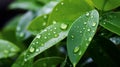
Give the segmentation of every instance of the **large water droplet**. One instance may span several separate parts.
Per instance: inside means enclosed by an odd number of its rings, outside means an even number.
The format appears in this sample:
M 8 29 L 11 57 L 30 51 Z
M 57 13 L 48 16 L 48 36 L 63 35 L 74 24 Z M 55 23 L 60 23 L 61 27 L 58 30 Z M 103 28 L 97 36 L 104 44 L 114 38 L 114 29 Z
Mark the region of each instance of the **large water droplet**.
M 38 35 L 35 37 L 39 39 L 39 38 L 42 36 L 38 34 Z
M 79 47 L 75 47 L 74 49 L 74 53 L 77 53 L 78 52 L 80 48 Z
M 92 26 L 96 26 L 96 24 L 97 23 L 93 22 Z
M 35 49 L 32 47 L 30 47 L 29 51 L 32 52 L 34 52 Z
M 62 23 L 60 27 L 63 31 L 64 30 L 67 29 L 68 25 L 63 23 Z

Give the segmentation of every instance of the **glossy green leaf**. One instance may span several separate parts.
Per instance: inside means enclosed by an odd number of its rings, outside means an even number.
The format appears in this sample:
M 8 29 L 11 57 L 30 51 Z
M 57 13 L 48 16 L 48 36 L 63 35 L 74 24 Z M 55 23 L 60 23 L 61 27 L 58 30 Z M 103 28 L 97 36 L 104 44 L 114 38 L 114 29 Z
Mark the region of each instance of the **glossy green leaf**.
M 27 28 L 29 32 L 30 31 L 32 34 L 36 35 L 37 34 L 46 27 L 48 18 L 48 15 L 42 15 L 44 16 L 39 16 L 33 20 L 31 22 L 28 26 Z
M 28 61 L 25 60 L 24 57 L 25 52 L 23 52 L 18 58 L 14 64 L 13 63 L 12 67 L 33 67 L 33 59 L 31 59 Z M 26 62 L 23 62 L 24 61 Z
M 49 14 L 57 4 L 59 2 L 52 1 L 50 2 L 44 6 L 39 10 L 37 12 L 37 16 L 46 15 L 44 14 Z
M 46 4 L 47 3 L 51 2 L 49 1 L 54 1 L 58 2 L 62 0 L 36 0 L 38 1 Z
M 10 42 L 5 40 L 0 39 L 0 59 L 3 58 L 5 58 L 13 56 L 17 54 L 20 50 L 17 46 Z
M 56 67 L 61 63 L 62 63 L 64 59 L 59 57 L 47 57 L 45 58 L 39 59 L 34 63 L 33 67 Z
M 89 11 L 93 9 L 89 4 L 88 6 L 88 2 L 87 4 L 85 0 L 64 0 L 62 1 L 58 4 L 57 5 L 53 10 L 49 17 L 48 21 L 48 25 L 56 22 L 57 23 L 63 23 L 71 25 L 73 21 L 81 15 L 88 11 Z
M 95 6 L 96 7 L 101 10 L 107 11 L 118 7 L 120 6 L 120 0 L 98 0 L 100 1 L 96 0 L 92 0 L 92 1 Z
M 120 12 L 114 12 L 110 13 L 107 13 L 102 16 L 100 20 L 100 25 L 107 29 L 108 30 L 119 35 L 120 35 Z
M 30 11 L 29 11 L 24 15 L 22 16 L 18 24 L 17 23 L 16 36 L 18 40 L 23 40 L 29 37 L 30 35 L 30 34 L 26 29 L 27 26 L 33 18 L 34 16 L 32 12 Z
M 70 60 L 73 64 L 73 66 L 75 66 L 81 58 L 84 53 L 86 50 L 94 35 L 97 28 L 99 19 L 99 15 L 97 11 L 95 10 L 91 10 L 93 11 L 88 12 L 85 14 L 79 17 L 73 24 L 69 32 L 67 39 L 67 45 L 68 55 L 70 59 Z
M 68 25 L 63 23 L 64 24 L 57 23 L 52 25 L 51 25 L 46 28 L 38 34 L 37 35 L 30 45 L 26 52 L 25 59 L 27 59 L 27 60 L 32 58 L 37 55 L 41 53 L 47 49 L 51 47 L 57 43 L 62 40 L 67 36 L 68 30 Z
M 19 1 L 21 2 L 17 1 L 19 2 L 14 2 L 11 4 L 10 4 L 9 8 L 12 9 L 18 9 L 16 8 L 20 9 L 33 10 L 37 10 L 41 8 L 41 6 L 34 2 L 30 1 Z

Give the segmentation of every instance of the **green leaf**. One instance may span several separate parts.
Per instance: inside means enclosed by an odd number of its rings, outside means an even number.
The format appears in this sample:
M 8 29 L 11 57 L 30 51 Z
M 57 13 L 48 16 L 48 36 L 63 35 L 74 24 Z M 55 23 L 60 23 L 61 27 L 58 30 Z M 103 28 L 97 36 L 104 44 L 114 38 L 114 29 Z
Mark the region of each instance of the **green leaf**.
M 99 8 L 98 9 L 106 11 L 111 10 L 120 6 L 120 0 L 98 0 L 100 1 L 96 0 L 92 0 L 93 3 L 95 7 Z
M 5 40 L 0 39 L 0 59 L 3 58 L 7 58 L 13 56 L 17 54 L 17 52 L 21 51 L 20 50 L 17 46 L 10 42 Z
M 33 18 L 34 16 L 32 12 L 30 11 L 27 12 L 27 13 L 22 16 L 17 26 L 16 32 L 16 36 L 18 40 L 23 40 L 29 37 L 30 35 L 30 34 L 26 29 L 27 26 Z
M 58 23 L 51 25 L 46 28 L 43 30 L 38 34 L 37 35 L 30 45 L 26 52 L 25 59 L 27 59 L 28 60 L 41 53 L 47 49 L 53 46 L 57 43 L 64 39 L 67 35 L 68 31 L 68 25 L 67 24 L 63 24 L 62 22 L 62 24 Z
M 73 66 L 77 66 L 76 65 L 83 55 L 92 39 L 94 35 L 97 28 L 99 19 L 99 15 L 97 11 L 95 10 L 91 10 L 93 11 L 88 12 L 85 14 L 79 17 L 73 24 L 68 34 L 67 41 L 67 45 L 68 55 L 70 59 L 70 60 L 73 64 Z
M 110 12 L 112 13 L 107 13 L 102 16 L 100 20 L 100 25 L 107 29 L 108 30 L 119 35 L 120 35 L 120 12 Z
M 42 15 L 44 16 L 39 16 L 33 20 L 31 22 L 28 26 L 27 28 L 29 32 L 30 31 L 32 34 L 36 35 L 37 34 L 46 27 L 48 18 L 48 15 Z
M 12 9 L 18 9 L 16 8 L 20 9 L 31 10 L 37 10 L 42 7 L 34 2 L 30 1 L 25 2 L 27 1 L 20 1 L 22 2 L 16 1 L 18 2 L 12 2 L 14 3 L 10 4 L 9 8 Z
M 40 59 L 39 59 L 34 63 L 33 67 L 58 67 L 56 66 L 63 62 L 64 59 L 59 57 L 48 57 Z
M 24 59 L 25 52 L 23 52 L 18 58 L 14 64 L 13 63 L 12 67 L 33 67 L 33 59 L 31 59 L 28 61 L 25 60 L 27 59 Z M 26 62 L 23 62 L 24 61 Z
M 46 4 L 47 3 L 51 2 L 49 1 L 54 1 L 58 2 L 62 0 L 36 0 L 38 1 Z
M 87 4 L 85 0 L 64 0 L 59 3 L 57 5 L 53 10 L 49 17 L 48 21 L 48 25 L 56 22 L 57 23 L 65 23 L 71 25 L 73 21 L 81 15 L 88 11 L 89 11 L 93 9 L 89 4 L 88 6 L 88 2 Z
M 46 15 L 44 14 L 49 14 L 57 4 L 59 2 L 52 1 L 50 2 L 44 6 L 39 10 L 37 12 L 37 16 Z

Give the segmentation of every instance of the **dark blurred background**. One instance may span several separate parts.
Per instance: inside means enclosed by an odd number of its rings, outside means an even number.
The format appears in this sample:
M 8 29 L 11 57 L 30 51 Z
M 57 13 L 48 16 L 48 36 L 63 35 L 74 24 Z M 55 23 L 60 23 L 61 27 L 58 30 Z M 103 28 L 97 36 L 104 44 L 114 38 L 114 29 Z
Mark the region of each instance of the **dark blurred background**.
M 0 0 L 0 31 L 2 29 L 7 22 L 8 21 L 12 18 L 18 14 L 26 12 L 24 11 L 26 10 L 22 10 L 18 9 L 12 10 L 8 9 L 8 7 L 10 4 L 11 3 L 15 0 Z

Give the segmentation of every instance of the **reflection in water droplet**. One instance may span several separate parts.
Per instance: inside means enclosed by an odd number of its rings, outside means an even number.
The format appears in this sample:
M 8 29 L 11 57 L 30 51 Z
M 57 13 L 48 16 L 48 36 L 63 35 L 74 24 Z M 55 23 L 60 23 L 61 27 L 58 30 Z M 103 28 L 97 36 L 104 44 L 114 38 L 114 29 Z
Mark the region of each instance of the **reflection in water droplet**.
M 91 14 L 87 13 L 86 12 L 86 16 L 89 16 Z
M 83 52 L 79 51 L 79 55 L 83 54 L 81 53 Z
M 90 31 L 90 29 L 87 29 L 87 31 Z
M 63 1 L 62 3 L 61 1 L 61 5 L 64 5 Z
M 56 24 L 58 22 L 54 21 L 53 20 L 53 24 Z
M 46 24 L 46 22 L 44 22 L 43 25 L 44 27 Z
M 91 41 L 92 39 L 93 38 L 89 37 L 88 41 Z
M 79 47 L 75 47 L 74 49 L 74 53 L 77 53 L 78 52 L 80 48 Z
M 38 34 L 38 35 L 35 37 L 39 39 L 39 38 L 42 36 Z
M 93 22 L 92 26 L 96 26 L 96 24 L 97 23 Z
M 67 29 L 68 25 L 63 23 L 62 23 L 60 27 L 63 31 L 64 30 Z
M 34 52 L 35 49 L 32 47 L 30 47 L 29 51 L 32 52 Z

